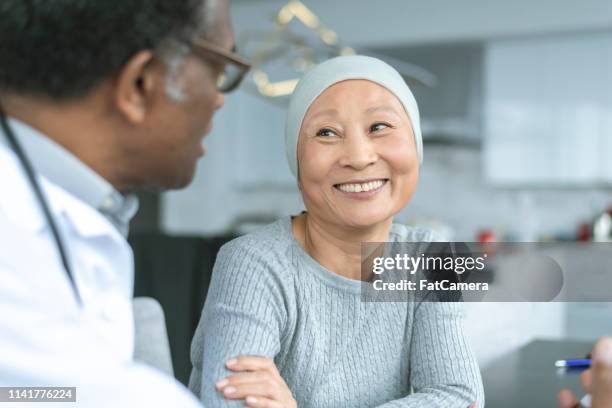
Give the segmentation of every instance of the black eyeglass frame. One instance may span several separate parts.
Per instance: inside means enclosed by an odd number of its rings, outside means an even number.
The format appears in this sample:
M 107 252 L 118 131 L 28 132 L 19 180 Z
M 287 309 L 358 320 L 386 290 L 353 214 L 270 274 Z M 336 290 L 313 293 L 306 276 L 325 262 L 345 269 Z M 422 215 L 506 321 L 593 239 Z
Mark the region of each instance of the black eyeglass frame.
M 231 51 L 225 49 L 218 45 L 202 39 L 194 39 L 189 44 L 194 53 L 207 60 L 212 55 L 222 60 L 226 64 L 230 64 L 234 66 L 238 69 L 238 75 L 230 81 L 227 85 L 218 88 L 221 93 L 229 93 L 237 88 L 251 68 L 251 63 L 246 59 Z

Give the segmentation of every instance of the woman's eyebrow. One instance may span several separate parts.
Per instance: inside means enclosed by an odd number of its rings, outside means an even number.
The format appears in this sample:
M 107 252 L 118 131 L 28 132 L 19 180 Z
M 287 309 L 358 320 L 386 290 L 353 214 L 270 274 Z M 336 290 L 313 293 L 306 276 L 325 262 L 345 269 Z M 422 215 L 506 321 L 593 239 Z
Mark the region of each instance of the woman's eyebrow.
M 383 105 L 384 106 L 379 106 L 371 107 L 365 110 L 365 112 L 369 114 L 371 113 L 382 112 L 386 112 L 391 113 L 395 115 L 397 115 L 397 114 L 396 110 L 392 107 L 391 106 Z
M 309 120 L 322 116 L 333 116 L 338 114 L 338 110 L 334 108 L 331 108 L 327 109 L 317 112 L 310 116 Z

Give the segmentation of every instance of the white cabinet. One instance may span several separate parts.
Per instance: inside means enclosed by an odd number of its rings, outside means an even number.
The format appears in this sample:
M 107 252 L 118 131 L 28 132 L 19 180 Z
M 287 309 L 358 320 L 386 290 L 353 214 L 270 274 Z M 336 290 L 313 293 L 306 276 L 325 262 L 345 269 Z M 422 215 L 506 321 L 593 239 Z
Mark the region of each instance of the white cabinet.
M 571 185 L 612 183 L 612 33 L 595 33 L 569 36 L 556 36 L 496 41 L 488 44 L 485 53 L 484 130 L 484 168 L 488 181 L 502 185 L 546 184 Z
M 603 117 L 604 115 L 603 129 L 600 140 L 601 141 L 600 162 L 601 171 L 607 181 L 612 180 L 612 44 L 612 33 L 607 40 L 607 47 L 605 47 L 604 53 L 606 72 L 606 76 L 603 85 L 605 95 L 604 110 Z

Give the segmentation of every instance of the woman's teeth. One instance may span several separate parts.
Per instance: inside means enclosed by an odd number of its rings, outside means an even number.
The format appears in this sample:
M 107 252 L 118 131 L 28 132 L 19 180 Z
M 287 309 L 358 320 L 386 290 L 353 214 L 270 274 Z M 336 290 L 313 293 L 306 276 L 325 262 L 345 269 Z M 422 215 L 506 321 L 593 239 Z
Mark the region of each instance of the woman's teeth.
M 385 182 L 385 180 L 376 180 L 371 182 L 363 183 L 353 183 L 339 184 L 335 186 L 339 189 L 344 192 L 352 193 L 357 192 L 366 192 L 380 188 Z

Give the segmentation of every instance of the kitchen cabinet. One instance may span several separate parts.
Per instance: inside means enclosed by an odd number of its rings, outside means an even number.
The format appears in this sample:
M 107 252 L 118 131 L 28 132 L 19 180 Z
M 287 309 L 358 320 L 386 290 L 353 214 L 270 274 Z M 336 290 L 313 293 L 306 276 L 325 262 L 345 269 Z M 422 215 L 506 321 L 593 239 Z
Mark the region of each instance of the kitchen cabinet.
M 485 46 L 484 129 L 484 169 L 488 182 L 500 185 L 588 185 L 612 183 L 612 70 L 612 32 L 492 41 Z

